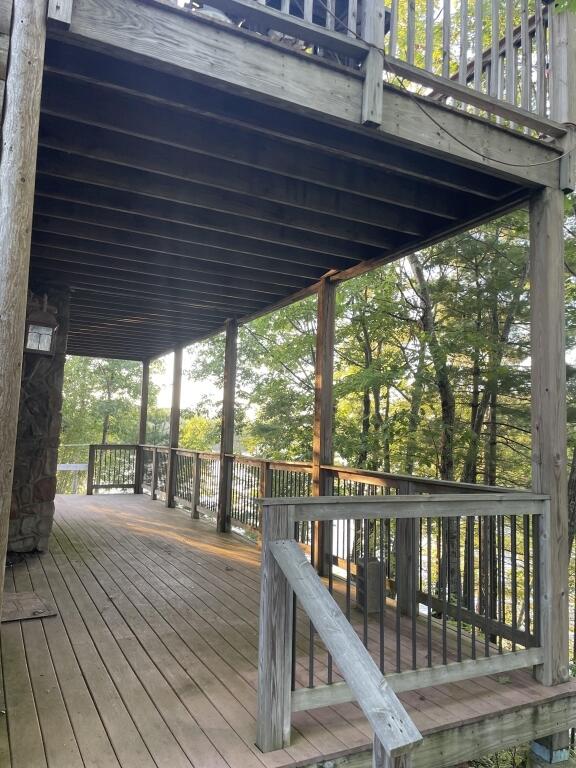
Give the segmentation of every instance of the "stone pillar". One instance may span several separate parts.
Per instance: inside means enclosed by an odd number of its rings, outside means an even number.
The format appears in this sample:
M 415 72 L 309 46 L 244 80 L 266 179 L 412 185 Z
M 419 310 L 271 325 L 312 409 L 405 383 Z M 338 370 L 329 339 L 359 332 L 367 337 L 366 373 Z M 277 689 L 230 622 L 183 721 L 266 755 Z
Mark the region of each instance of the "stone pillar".
M 23 360 L 15 461 L 9 529 L 8 551 L 19 552 L 47 551 L 54 512 L 58 451 L 61 422 L 62 396 L 69 313 L 69 294 L 67 290 L 54 290 L 48 290 L 48 311 L 56 315 L 58 326 L 53 353 L 47 354 L 24 351 Z M 41 308 L 44 293 L 29 295 L 28 311 Z

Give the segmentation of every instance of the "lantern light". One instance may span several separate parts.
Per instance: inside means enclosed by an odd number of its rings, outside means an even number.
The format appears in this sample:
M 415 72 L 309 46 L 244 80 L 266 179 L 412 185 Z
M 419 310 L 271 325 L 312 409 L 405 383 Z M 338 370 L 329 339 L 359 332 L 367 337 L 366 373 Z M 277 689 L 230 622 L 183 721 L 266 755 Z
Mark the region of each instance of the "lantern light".
M 58 322 L 56 318 L 48 309 L 47 295 L 44 293 L 42 309 L 33 310 L 27 315 L 26 338 L 26 351 L 47 354 L 53 353 L 56 334 L 58 327 Z

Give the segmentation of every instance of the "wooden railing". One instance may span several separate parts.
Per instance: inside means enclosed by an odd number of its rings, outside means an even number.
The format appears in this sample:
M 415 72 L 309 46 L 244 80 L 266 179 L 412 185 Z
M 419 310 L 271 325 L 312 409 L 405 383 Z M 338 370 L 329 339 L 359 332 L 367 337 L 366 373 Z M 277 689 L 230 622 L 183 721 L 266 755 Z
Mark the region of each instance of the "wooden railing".
M 303 53 L 320 57 L 362 72 L 365 79 L 362 122 L 377 125 L 381 120 L 383 72 L 387 82 L 398 87 L 445 102 L 451 107 L 487 117 L 505 126 L 540 136 L 562 137 L 567 133 L 563 126 L 550 120 L 549 66 L 551 47 L 554 43 L 549 22 L 549 6 L 542 0 L 508 0 L 504 3 L 467 0 L 391 0 L 385 9 L 383 0 L 211 0 L 210 4 L 226 15 L 230 22 Z M 202 9 L 190 9 L 191 14 L 203 14 Z
M 292 712 L 356 700 L 369 718 L 374 696 L 358 684 L 357 670 L 371 661 L 371 679 L 377 679 L 381 690 L 399 692 L 522 668 L 550 664 L 545 650 L 551 647 L 547 572 L 549 504 L 548 497 L 525 493 L 407 496 L 270 499 L 264 501 L 259 686 L 259 745 L 265 749 L 285 745 Z M 346 531 L 347 569 L 344 585 L 332 567 L 322 580 L 314 572 L 293 534 L 301 526 L 327 526 L 331 532 Z M 350 554 L 357 548 L 363 572 L 356 577 L 355 607 L 351 597 Z M 351 663 L 343 649 L 360 645 L 366 650 Z M 389 711 L 409 729 L 393 698 L 388 704 Z M 511 562 L 506 561 L 506 546 L 494 543 L 510 540 Z M 387 547 L 387 531 L 394 530 L 392 552 Z M 391 563 L 396 570 L 396 587 L 388 576 Z M 392 746 L 383 742 L 382 750 L 393 757 Z M 471 568 L 468 585 L 462 571 Z M 400 563 L 398 546 L 403 546 L 404 552 Z M 382 740 L 373 723 L 377 741 Z M 404 599 L 398 594 L 402 583 Z M 292 590 L 298 600 L 293 606 Z

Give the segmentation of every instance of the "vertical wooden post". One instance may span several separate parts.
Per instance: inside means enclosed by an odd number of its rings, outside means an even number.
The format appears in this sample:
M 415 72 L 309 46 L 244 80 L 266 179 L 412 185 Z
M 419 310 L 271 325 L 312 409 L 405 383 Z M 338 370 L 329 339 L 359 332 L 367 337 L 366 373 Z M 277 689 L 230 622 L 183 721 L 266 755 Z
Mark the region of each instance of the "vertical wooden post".
M 564 194 L 559 190 L 546 188 L 533 196 L 530 206 L 530 229 L 531 251 L 530 258 L 531 312 L 532 408 L 532 491 L 551 495 L 549 518 L 542 522 L 539 540 L 540 556 L 540 631 L 545 660 L 537 675 L 545 685 L 553 685 L 567 680 L 569 675 L 568 559 L 568 511 L 567 507 L 566 434 L 565 331 L 564 304 Z
M 165 503 L 167 507 L 174 507 L 174 502 L 177 458 L 176 453 L 179 443 L 181 389 L 183 348 L 178 348 L 174 350 L 173 374 L 172 397 L 170 418 L 169 447 L 166 490 L 166 498 Z
M 192 519 L 199 519 L 199 512 L 198 508 L 200 495 L 201 469 L 201 459 L 199 453 L 195 451 L 193 459 L 193 481 L 192 504 Z
M 152 471 L 151 484 L 151 499 L 154 500 L 156 499 L 157 484 L 158 478 L 158 452 L 155 446 L 153 449 Z
M 272 493 L 272 475 L 270 467 L 270 462 L 266 461 L 262 461 L 260 464 L 259 475 L 259 495 L 261 499 L 271 498 Z M 260 537 L 262 530 L 262 507 L 260 513 L 260 519 L 259 523 Z
M 333 369 L 335 334 L 335 305 L 336 285 L 327 278 L 323 278 L 318 294 L 315 372 L 315 388 L 312 469 L 312 496 L 326 495 L 326 485 L 327 479 L 321 467 L 326 464 L 333 464 Z M 329 539 L 329 523 L 316 522 L 314 536 L 315 567 L 321 576 L 325 571 L 326 543 Z
M 270 550 L 270 541 L 292 538 L 294 526 L 290 506 L 263 506 L 262 515 L 262 549 L 258 678 L 257 719 L 257 745 L 264 752 L 280 749 L 289 745 L 291 717 L 291 678 L 293 606 L 292 591 L 283 573 Z
M 549 14 L 550 32 L 550 101 L 551 117 L 558 122 L 576 124 L 576 13 L 569 11 L 557 12 L 555 8 L 553 13 Z
M 223 397 L 220 452 L 220 468 L 217 522 L 217 530 L 222 533 L 228 532 L 230 528 L 232 487 L 233 458 L 231 456 L 234 450 L 234 431 L 235 393 L 237 362 L 237 345 L 238 327 L 235 320 L 227 320 L 226 327 Z
M 362 124 L 377 127 L 382 123 L 383 111 L 383 80 L 384 58 L 379 49 L 383 49 L 385 32 L 385 9 L 383 0 L 361 0 L 361 38 L 374 47 L 370 48 L 363 64 L 364 79 L 362 103 Z
M 95 455 L 96 445 L 89 445 L 89 451 L 87 473 L 87 495 L 93 495 L 94 476 L 95 462 Z
M 413 519 L 396 519 L 396 587 L 398 608 L 403 615 L 411 616 L 416 609 L 415 591 L 417 587 L 417 576 L 416 571 L 418 564 L 418 544 L 417 529 L 418 521 Z M 402 492 L 409 495 L 414 494 L 414 486 L 412 482 L 407 482 Z
M 140 403 L 140 415 L 138 439 L 138 446 L 136 454 L 135 477 L 135 493 L 142 494 L 143 468 L 143 447 L 146 443 L 148 406 L 150 361 L 145 359 L 142 364 L 141 394 Z
M 0 172 L 0 421 L 2 425 L 2 439 L 0 443 L 0 609 L 1 613 L 4 578 L 4 564 L 7 548 L 21 377 L 27 297 L 30 248 L 41 93 L 46 31 L 46 1 L 14 0 L 3 114 Z

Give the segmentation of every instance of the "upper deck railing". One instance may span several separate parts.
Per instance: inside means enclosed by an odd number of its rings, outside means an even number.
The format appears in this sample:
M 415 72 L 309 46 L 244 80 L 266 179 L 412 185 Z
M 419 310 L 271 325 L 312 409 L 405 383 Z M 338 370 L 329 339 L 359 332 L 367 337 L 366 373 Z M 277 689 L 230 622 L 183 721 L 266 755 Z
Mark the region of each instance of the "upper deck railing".
M 191 6 L 189 12 L 236 25 L 302 53 L 313 55 L 346 67 L 363 71 L 366 78 L 383 79 L 388 83 L 416 95 L 429 97 L 453 108 L 489 118 L 498 124 L 537 136 L 562 137 L 565 132 L 562 126 L 550 120 L 550 51 L 553 41 L 550 21 L 553 11 L 541 0 L 391 0 L 385 9 L 383 0 L 210 0 L 209 6 L 217 12 Z

